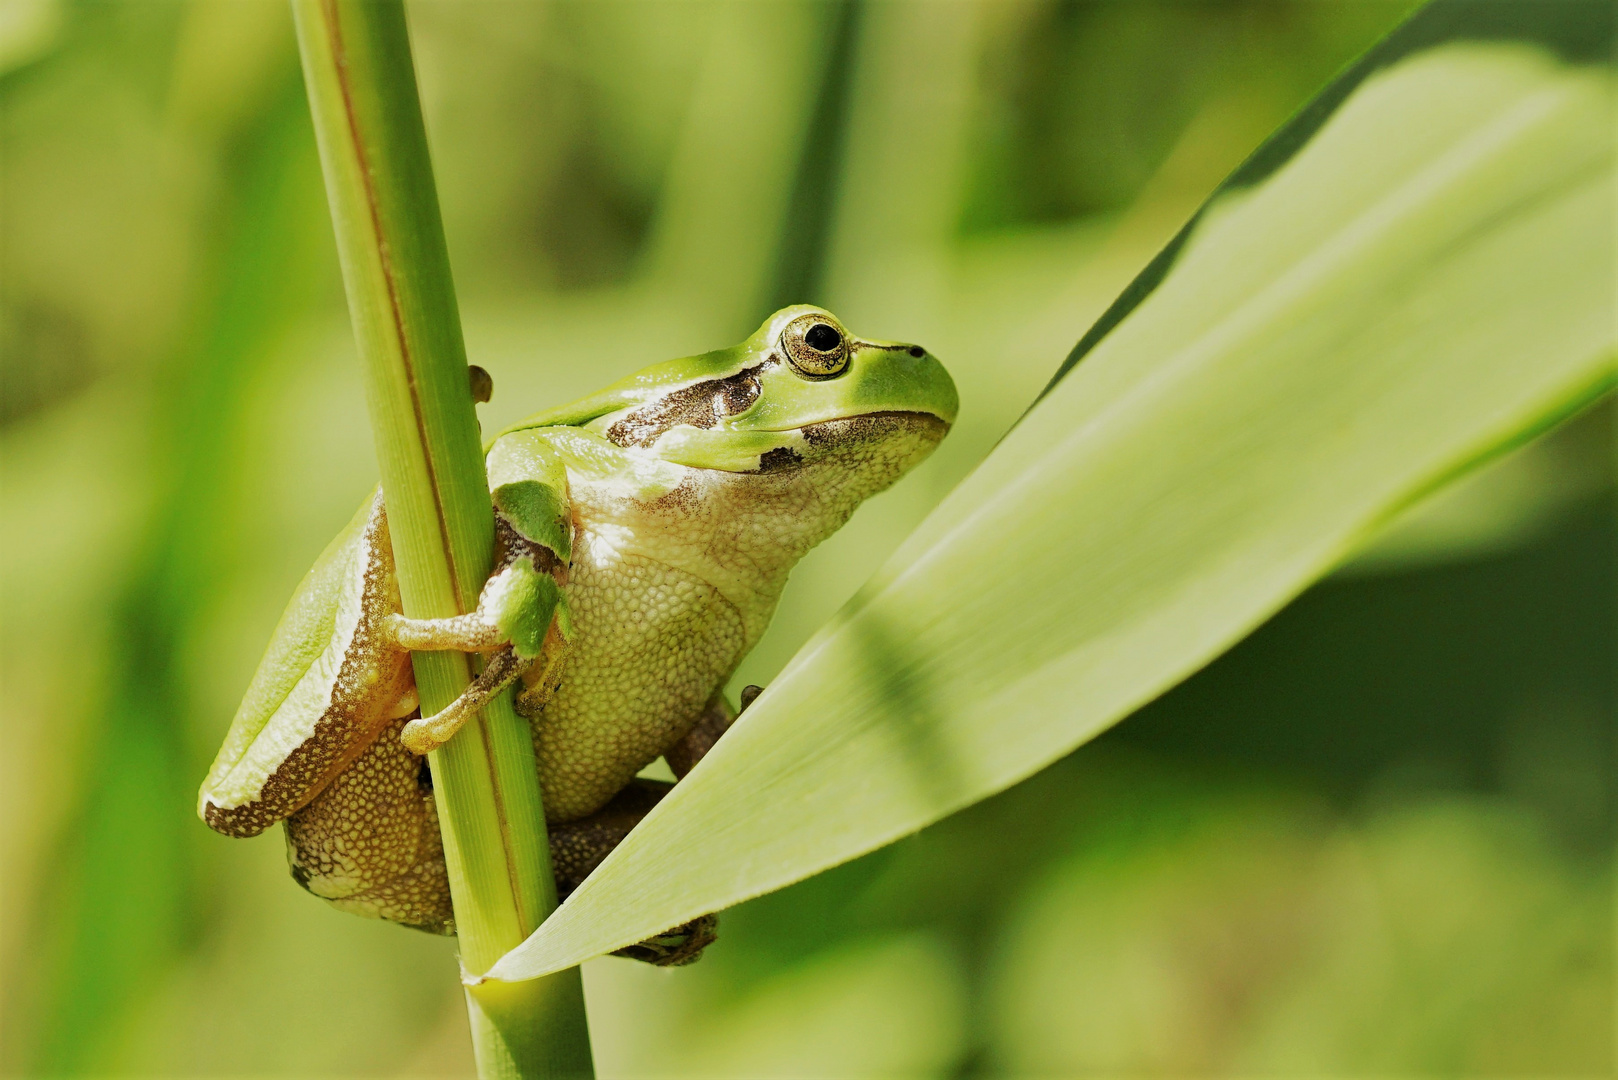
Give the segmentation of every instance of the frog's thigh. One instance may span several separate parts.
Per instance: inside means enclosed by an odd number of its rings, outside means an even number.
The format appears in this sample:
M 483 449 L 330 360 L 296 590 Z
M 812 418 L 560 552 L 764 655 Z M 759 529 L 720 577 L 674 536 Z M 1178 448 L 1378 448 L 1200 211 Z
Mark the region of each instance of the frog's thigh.
M 548 819 L 567 822 L 588 815 L 605 805 L 636 773 L 689 731 L 735 662 L 746 639 L 740 613 L 710 585 L 693 576 L 639 556 L 626 556 L 607 567 L 575 557 L 570 595 L 576 632 L 560 687 L 534 723 L 533 734 Z
M 393 645 L 380 628 L 399 605 L 390 538 L 379 498 L 373 498 L 318 562 L 287 609 L 200 794 L 200 811 L 208 826 L 227 835 L 253 837 L 306 803 L 373 740 L 381 726 L 412 707 L 415 691 L 409 654 Z
M 552 826 L 548 829 L 551 860 L 559 899 L 565 899 L 618 845 L 673 786 L 663 782 L 637 778 L 615 795 L 605 807 L 588 817 Z
M 330 783 L 322 793 L 286 821 L 289 861 L 294 878 L 311 892 L 352 913 L 390 920 L 437 933 L 452 933 L 452 911 L 435 804 L 425 773 L 425 760 L 406 751 L 400 739 L 404 718 L 386 727 L 372 745 Z

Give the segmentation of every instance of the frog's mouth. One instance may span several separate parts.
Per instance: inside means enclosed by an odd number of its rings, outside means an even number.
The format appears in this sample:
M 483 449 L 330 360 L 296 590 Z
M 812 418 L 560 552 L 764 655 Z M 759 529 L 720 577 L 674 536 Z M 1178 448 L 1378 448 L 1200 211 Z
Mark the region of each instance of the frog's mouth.
M 766 450 L 759 457 L 755 473 L 777 473 L 836 457 L 853 457 L 869 461 L 878 458 L 890 458 L 903 472 L 931 452 L 949 431 L 950 424 L 936 415 L 925 412 L 888 410 L 816 422 L 780 435 L 798 435 L 793 443 Z

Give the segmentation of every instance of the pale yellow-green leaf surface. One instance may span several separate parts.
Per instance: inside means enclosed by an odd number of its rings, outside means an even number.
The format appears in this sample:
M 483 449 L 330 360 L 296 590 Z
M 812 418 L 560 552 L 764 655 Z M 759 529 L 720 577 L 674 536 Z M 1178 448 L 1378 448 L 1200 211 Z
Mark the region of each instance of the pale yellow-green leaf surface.
M 1613 381 L 1614 313 L 1612 82 L 1606 67 L 1573 65 L 1534 45 L 1497 41 L 1452 41 L 1373 66 L 1282 164 L 1252 184 L 1225 187 L 1205 209 L 1158 284 L 1065 376 L 901 548 L 873 581 L 801 651 L 725 739 L 536 933 L 492 968 L 494 978 L 529 979 L 802 878 L 891 841 L 1030 775 L 1208 662 L 1336 564 L 1403 506 L 1588 403 Z

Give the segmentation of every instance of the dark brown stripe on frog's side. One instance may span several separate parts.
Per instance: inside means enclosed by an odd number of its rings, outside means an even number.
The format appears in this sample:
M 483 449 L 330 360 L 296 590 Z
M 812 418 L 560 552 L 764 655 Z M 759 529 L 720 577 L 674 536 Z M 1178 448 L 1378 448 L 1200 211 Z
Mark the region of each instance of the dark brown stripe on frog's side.
M 723 417 L 740 414 L 760 396 L 759 365 L 725 378 L 705 381 L 674 391 L 657 401 L 630 412 L 609 427 L 606 434 L 609 440 L 621 447 L 647 447 L 668 430 L 679 425 L 712 430 Z
M 783 471 L 794 467 L 802 463 L 803 459 L 801 454 L 791 447 L 782 446 L 771 449 L 760 455 L 758 468 L 754 471 L 761 474 Z

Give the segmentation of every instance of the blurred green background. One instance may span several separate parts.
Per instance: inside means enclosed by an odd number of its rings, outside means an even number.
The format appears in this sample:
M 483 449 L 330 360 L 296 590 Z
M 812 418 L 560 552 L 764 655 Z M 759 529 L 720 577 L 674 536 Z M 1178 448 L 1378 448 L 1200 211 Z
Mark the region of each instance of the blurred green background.
M 1612 408 L 1601 407 L 1428 504 L 1201 674 L 1043 773 L 902 843 L 724 914 L 721 940 L 696 967 L 664 972 L 609 957 L 584 968 L 598 1065 L 603 1076 L 1611 1074 L 1614 1066 L 1613 743 L 1615 623 Z M 375 467 L 286 6 L 278 0 L 0 2 L 0 663 L 5 751 L 0 757 L 0 1066 L 9 1075 L 471 1075 L 452 943 L 340 914 L 292 885 L 278 832 L 246 843 L 213 835 L 193 817 L 194 792 L 290 589 L 375 480 Z M 765 682 L 1016 419 L 1084 330 L 1232 166 L 1410 6 L 1365 0 L 555 3 L 410 0 L 417 61 L 470 353 L 496 380 L 486 428 L 579 395 L 646 363 L 734 342 L 783 302 L 826 303 L 862 334 L 924 342 L 949 365 L 962 390 L 962 420 L 939 454 L 806 560 L 737 684 Z

